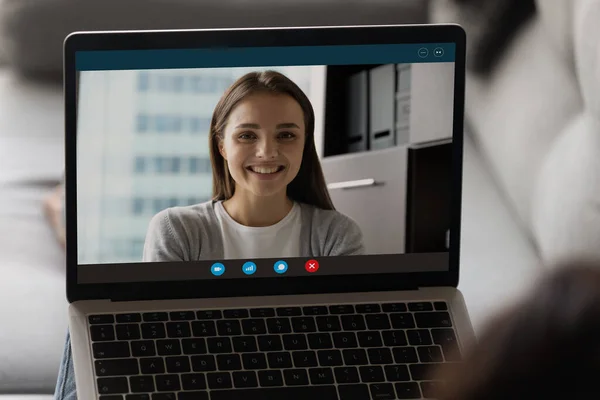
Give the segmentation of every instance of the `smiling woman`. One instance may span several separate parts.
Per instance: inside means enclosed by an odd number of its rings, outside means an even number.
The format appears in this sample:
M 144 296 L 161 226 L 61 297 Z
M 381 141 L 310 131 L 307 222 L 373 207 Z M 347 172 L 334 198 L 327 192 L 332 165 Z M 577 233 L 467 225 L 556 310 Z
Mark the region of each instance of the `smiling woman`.
M 248 72 L 229 87 L 216 105 L 210 125 L 209 144 L 213 175 L 213 199 L 208 202 L 185 207 L 169 208 L 158 213 L 151 220 L 144 248 L 144 261 L 189 261 L 213 259 L 340 256 L 364 254 L 364 248 L 361 231 L 357 224 L 348 217 L 336 211 L 329 196 L 314 142 L 315 117 L 313 108 L 308 98 L 294 82 L 278 71 Z

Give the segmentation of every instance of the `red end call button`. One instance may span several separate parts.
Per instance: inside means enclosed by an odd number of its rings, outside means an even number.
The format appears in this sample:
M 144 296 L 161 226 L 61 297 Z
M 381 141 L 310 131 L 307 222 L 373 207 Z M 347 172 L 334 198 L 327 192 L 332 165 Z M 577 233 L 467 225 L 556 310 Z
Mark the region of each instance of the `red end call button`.
M 305 268 L 307 272 L 312 273 L 316 272 L 319 268 L 319 264 L 318 261 L 314 260 L 310 260 L 305 263 Z

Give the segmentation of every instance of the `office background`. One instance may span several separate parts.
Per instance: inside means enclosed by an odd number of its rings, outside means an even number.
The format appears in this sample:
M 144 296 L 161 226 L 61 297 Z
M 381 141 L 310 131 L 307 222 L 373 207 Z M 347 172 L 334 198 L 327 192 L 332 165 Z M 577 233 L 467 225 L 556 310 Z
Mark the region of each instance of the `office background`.
M 449 174 L 449 144 L 443 141 L 451 136 L 453 73 L 453 63 L 427 63 L 354 66 L 326 66 L 269 68 L 278 70 L 290 77 L 306 92 L 314 107 L 317 119 L 315 139 L 328 184 L 337 185 L 364 179 L 374 179 L 376 184 L 352 189 L 330 189 L 331 194 L 337 209 L 355 219 L 362 228 L 368 253 L 395 253 L 425 251 L 444 251 L 449 210 L 445 203 Z M 91 71 L 80 74 L 78 132 L 78 257 L 81 264 L 133 262 L 141 259 L 146 230 L 151 216 L 168 207 L 189 205 L 209 200 L 211 195 L 211 170 L 208 152 L 208 129 L 213 109 L 225 89 L 245 72 L 267 68 L 218 68 L 197 70 Z M 437 191 L 437 203 L 432 203 L 426 194 Z M 414 146 L 424 148 L 417 153 Z

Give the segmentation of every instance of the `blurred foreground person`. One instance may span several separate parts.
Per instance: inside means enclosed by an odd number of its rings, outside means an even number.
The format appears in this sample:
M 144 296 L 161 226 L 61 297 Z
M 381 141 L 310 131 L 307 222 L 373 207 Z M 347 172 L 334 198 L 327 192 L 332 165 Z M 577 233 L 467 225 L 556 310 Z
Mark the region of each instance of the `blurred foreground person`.
M 463 362 L 447 370 L 436 371 L 435 377 L 446 382 L 435 396 L 440 400 L 526 400 L 555 398 L 578 399 L 600 398 L 600 386 L 595 382 L 600 374 L 600 262 L 579 261 L 561 265 L 535 285 L 531 293 L 516 305 L 490 321 L 480 336 L 477 345 L 463 352 Z

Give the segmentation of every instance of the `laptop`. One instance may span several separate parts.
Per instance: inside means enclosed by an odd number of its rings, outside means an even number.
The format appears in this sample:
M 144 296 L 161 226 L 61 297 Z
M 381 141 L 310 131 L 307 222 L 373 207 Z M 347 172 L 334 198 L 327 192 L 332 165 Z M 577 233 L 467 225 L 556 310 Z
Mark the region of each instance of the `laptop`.
M 465 33 L 457 25 L 417 25 L 160 31 L 76 32 L 65 39 L 67 298 L 75 375 L 79 399 L 121 400 L 202 399 L 428 399 L 439 384 L 431 374 L 440 364 L 460 362 L 460 351 L 474 336 L 459 284 L 459 267 L 465 59 Z

